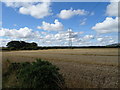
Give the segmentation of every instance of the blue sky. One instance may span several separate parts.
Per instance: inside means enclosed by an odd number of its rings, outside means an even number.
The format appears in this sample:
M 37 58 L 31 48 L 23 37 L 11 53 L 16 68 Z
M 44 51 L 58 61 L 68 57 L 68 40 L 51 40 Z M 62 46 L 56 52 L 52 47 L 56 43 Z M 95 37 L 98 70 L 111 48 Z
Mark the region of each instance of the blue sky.
M 54 2 L 56 3 L 52 3 L 51 7 L 54 14 L 52 15 L 54 16 L 45 17 L 47 18 L 37 19 L 36 18 L 26 15 L 24 15 L 20 14 L 17 10 L 10 7 L 6 7 L 4 3 L 3 4 L 2 6 L 3 12 L 2 11 L 3 17 L 3 27 L 6 28 L 14 28 L 13 24 L 15 24 L 19 25 L 19 28 L 24 27 L 26 26 L 31 28 L 36 29 L 36 26 L 41 24 L 42 21 L 47 21 L 45 22 L 54 23 L 52 22 L 56 19 L 59 19 L 65 26 L 67 28 L 71 27 L 72 28 L 79 29 L 83 30 L 82 29 L 90 28 L 98 22 L 103 21 L 106 16 L 104 15 L 105 13 L 106 6 L 109 4 L 106 2 L 99 2 L 100 5 L 99 6 L 95 6 L 99 4 L 96 2 L 90 2 L 92 3 L 86 2 L 79 2 L 81 3 L 75 2 L 68 2 L 70 3 L 66 2 L 67 3 L 63 2 L 64 3 L 60 2 Z M 60 19 L 56 16 L 61 10 L 66 9 L 71 9 L 69 8 L 80 9 L 84 9 L 88 11 L 92 11 L 91 10 L 97 14 L 90 16 L 88 16 L 88 15 L 82 16 L 77 16 L 73 17 L 70 19 L 64 20 Z M 80 26 L 79 24 L 81 19 L 82 20 L 83 18 L 87 18 L 85 17 L 87 16 L 88 20 L 87 21 L 87 25 L 85 26 Z M 92 22 L 91 24 L 91 20 L 93 20 Z M 24 19 L 24 23 L 23 21 Z
M 2 44 L 1 46 L 5 46 L 7 42 L 11 41 L 12 40 L 24 40 L 30 42 L 37 42 L 39 45 L 44 46 L 51 46 L 58 45 L 56 46 L 63 45 L 61 46 L 68 45 L 69 40 L 68 35 L 69 35 L 68 31 L 72 32 L 71 38 L 74 46 L 78 45 L 76 46 L 91 45 L 105 45 L 115 43 L 118 41 L 117 38 L 118 33 L 117 26 L 118 20 L 116 13 L 111 11 L 113 9 L 114 11 L 114 5 L 117 3 L 107 2 L 51 2 L 45 3 L 47 2 L 37 3 L 22 3 L 14 2 L 9 3 L 6 2 L 2 3 L 2 27 L 0 31 L 0 36 Z

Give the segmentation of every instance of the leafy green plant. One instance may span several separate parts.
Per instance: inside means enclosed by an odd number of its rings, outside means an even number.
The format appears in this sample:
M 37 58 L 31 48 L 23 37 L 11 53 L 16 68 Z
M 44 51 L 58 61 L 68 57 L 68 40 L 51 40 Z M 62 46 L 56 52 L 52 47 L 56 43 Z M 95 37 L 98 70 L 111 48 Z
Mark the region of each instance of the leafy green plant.
M 59 68 L 54 65 L 53 66 L 50 62 L 41 60 L 42 59 L 37 59 L 36 61 L 31 63 L 27 62 L 23 63 L 12 63 L 9 68 L 11 70 L 9 71 L 15 70 L 16 72 L 17 81 L 18 81 L 20 85 L 18 86 L 21 88 L 34 88 L 43 89 L 45 88 L 54 90 L 55 89 L 60 89 L 64 88 L 64 79 L 62 75 L 58 72 L 59 70 Z

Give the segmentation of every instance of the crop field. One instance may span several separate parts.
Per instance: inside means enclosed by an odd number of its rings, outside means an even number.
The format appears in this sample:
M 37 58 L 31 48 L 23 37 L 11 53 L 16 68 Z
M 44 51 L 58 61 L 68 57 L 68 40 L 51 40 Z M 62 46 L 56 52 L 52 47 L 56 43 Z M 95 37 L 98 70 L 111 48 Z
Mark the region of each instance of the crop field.
M 8 65 L 6 61 L 6 60 L 10 60 L 10 62 L 27 62 L 25 61 L 31 62 L 35 60 L 36 58 L 40 58 L 44 60 L 46 60 L 52 63 L 60 68 L 60 73 L 62 73 L 65 79 L 66 85 L 69 88 L 117 88 L 118 86 L 118 49 L 116 48 L 95 48 L 97 49 L 91 48 L 87 49 L 83 48 L 84 49 L 57 49 L 41 50 L 15 51 L 6 51 L 2 52 L 3 74 L 7 69 Z M 8 82 L 7 84 L 6 82 L 6 87 L 12 84 L 12 82 Z

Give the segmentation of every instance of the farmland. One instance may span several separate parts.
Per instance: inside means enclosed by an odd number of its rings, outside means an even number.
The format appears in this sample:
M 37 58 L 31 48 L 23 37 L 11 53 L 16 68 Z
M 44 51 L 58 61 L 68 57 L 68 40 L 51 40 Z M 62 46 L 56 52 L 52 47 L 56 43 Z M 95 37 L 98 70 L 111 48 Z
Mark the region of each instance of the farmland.
M 10 60 L 10 62 L 27 62 L 25 61 L 31 62 L 33 61 L 37 58 L 42 58 L 40 59 L 46 60 L 52 63 L 60 68 L 60 73 L 62 73 L 65 79 L 66 85 L 67 87 L 72 88 L 94 88 L 98 87 L 109 88 L 116 88 L 118 84 L 118 49 L 116 48 L 89 48 L 85 49 L 80 48 L 82 49 L 57 49 L 39 50 L 28 50 L 12 51 L 8 51 L 2 52 L 3 74 L 7 69 L 8 65 L 7 66 L 6 60 Z M 10 83 L 7 83 L 6 86 L 7 88 L 7 85 L 10 85 Z

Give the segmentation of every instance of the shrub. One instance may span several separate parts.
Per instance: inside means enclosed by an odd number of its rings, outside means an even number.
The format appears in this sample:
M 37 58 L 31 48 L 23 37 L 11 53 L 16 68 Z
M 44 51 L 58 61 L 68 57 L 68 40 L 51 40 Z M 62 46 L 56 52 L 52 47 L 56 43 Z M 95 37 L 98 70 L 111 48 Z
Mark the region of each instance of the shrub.
M 44 61 L 40 59 L 37 59 L 36 62 L 32 62 L 32 63 L 27 62 L 19 64 L 20 63 L 15 63 L 10 65 L 10 69 L 17 70 L 17 78 L 20 85 L 19 87 L 24 88 L 37 88 L 42 89 L 46 88 L 54 90 L 52 89 L 59 89 L 64 88 L 64 79 L 60 73 L 58 72 L 59 70 L 59 68 L 54 65 L 53 65 L 47 61 Z

